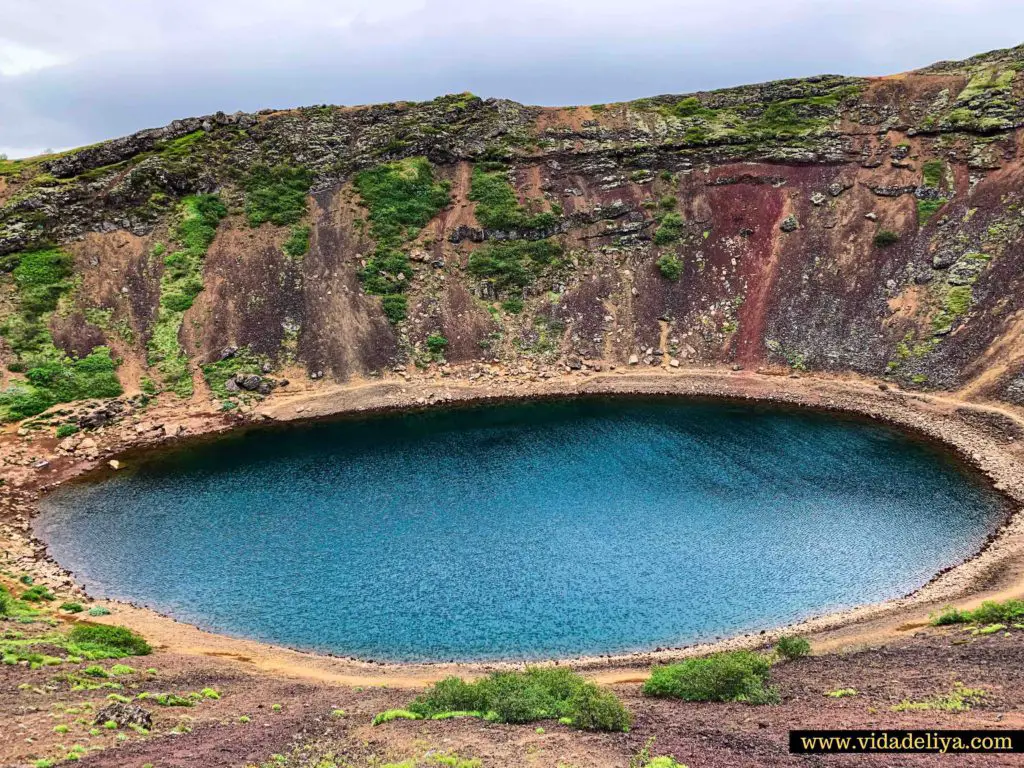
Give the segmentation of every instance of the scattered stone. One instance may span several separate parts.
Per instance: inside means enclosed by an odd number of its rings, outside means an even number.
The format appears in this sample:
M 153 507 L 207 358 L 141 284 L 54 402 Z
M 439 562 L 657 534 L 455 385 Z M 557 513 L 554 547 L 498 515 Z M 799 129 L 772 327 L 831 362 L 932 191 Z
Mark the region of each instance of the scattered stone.
M 811 203 L 815 206 L 820 206 L 824 204 L 827 199 L 825 195 L 819 192 L 820 193 L 815 193 L 810 197 Z
M 93 724 L 101 725 L 109 721 L 115 722 L 119 728 L 126 728 L 132 726 L 140 727 L 150 730 L 152 726 L 152 718 L 150 712 L 135 704 L 119 702 L 112 702 L 98 711 Z
M 634 353 L 629 356 L 628 363 L 630 365 L 636 365 L 639 363 L 639 359 L 638 355 Z
M 795 214 L 791 214 L 781 222 L 779 226 L 780 230 L 787 233 L 795 231 L 799 228 L 799 222 Z
M 873 212 L 868 212 L 870 213 L 865 214 L 865 218 L 872 221 L 877 221 L 877 216 L 878 215 Z
M 108 462 L 108 466 L 115 471 L 120 469 L 120 463 L 117 459 L 113 459 Z

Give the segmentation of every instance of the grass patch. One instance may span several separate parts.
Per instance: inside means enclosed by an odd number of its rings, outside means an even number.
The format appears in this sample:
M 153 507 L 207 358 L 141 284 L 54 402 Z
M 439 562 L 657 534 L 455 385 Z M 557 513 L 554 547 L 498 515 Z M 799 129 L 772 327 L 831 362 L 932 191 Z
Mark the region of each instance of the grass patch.
M 676 664 L 653 668 L 650 677 L 644 685 L 643 692 L 650 696 L 681 699 L 688 701 L 726 701 L 759 704 L 777 703 L 779 699 L 777 691 L 768 684 L 771 662 L 766 656 L 748 651 L 737 651 L 714 654 L 708 657 L 691 659 Z
M 450 202 L 450 186 L 447 181 L 435 181 L 432 166 L 425 157 L 417 157 L 378 166 L 360 173 L 355 178 L 354 185 L 368 211 L 371 234 L 376 241 L 375 251 L 358 274 L 367 293 L 382 296 L 382 309 L 391 322 L 398 323 L 405 318 L 407 303 L 403 295 L 415 274 L 403 246 L 418 235 L 419 231 Z
M 247 394 L 227 390 L 226 385 L 227 381 L 238 374 L 253 374 L 262 376 L 262 367 L 267 360 L 255 354 L 246 347 L 238 350 L 233 356 L 224 359 L 203 365 L 202 370 L 205 379 L 213 394 L 222 400 L 237 396 Z
M 105 654 L 105 658 L 113 658 L 148 655 L 152 650 L 149 644 L 139 635 L 124 627 L 117 626 L 81 623 L 74 626 L 68 636 L 69 644 L 77 649 L 86 651 L 91 654 L 88 658 L 98 659 L 104 657 L 95 654 Z
M 468 264 L 468 270 L 471 275 L 488 283 L 496 295 L 527 287 L 547 271 L 562 265 L 563 250 L 560 244 L 552 238 L 538 241 L 527 241 L 521 240 L 488 242 L 471 253 Z
M 990 601 L 983 602 L 979 608 L 972 610 L 964 610 L 953 608 L 947 608 L 937 616 L 931 619 L 931 624 L 937 626 L 960 624 L 983 624 L 1012 623 L 1024 620 L 1024 600 L 1011 599 L 1004 602 Z
M 932 159 L 925 162 L 922 167 L 924 187 L 937 188 L 941 187 L 945 179 L 946 169 L 946 163 L 940 159 Z
M 16 294 L 16 309 L 0 326 L 0 332 L 14 353 L 15 359 L 8 365 L 9 369 L 25 372 L 26 380 L 14 382 L 0 393 L 0 421 L 14 421 L 38 414 L 59 403 L 91 398 L 115 397 L 123 392 L 116 375 L 116 364 L 107 347 L 97 347 L 84 358 L 71 358 L 55 346 L 46 321 L 72 286 L 72 257 L 56 248 L 13 254 L 9 262 Z
M 919 199 L 917 203 L 918 225 L 922 226 L 926 225 L 936 212 L 946 204 L 947 199 L 943 198 L 938 198 L 934 199 Z
M 531 667 L 521 672 L 497 672 L 473 682 L 468 682 L 456 677 L 450 677 L 435 684 L 411 703 L 407 709 L 383 713 L 377 717 L 442 718 L 460 716 L 481 716 L 494 722 L 527 723 L 550 719 L 584 730 L 627 731 L 633 719 L 617 696 L 600 688 L 568 669 Z
M 243 185 L 246 193 L 245 211 L 247 220 L 251 227 L 256 227 L 266 222 L 279 226 L 296 225 L 306 213 L 308 192 L 313 180 L 312 171 L 302 167 L 295 167 L 282 164 L 271 167 L 261 164 L 253 167 Z
M 895 712 L 920 711 L 940 711 L 952 713 L 958 713 L 970 710 L 974 704 L 978 703 L 988 694 L 982 689 L 975 689 L 964 687 L 962 683 L 957 682 L 949 693 L 935 696 L 919 701 L 904 700 L 891 709 Z
M 148 345 L 148 363 L 158 371 L 165 386 L 183 397 L 190 397 L 194 390 L 187 355 L 180 345 L 179 334 L 184 315 L 203 288 L 202 272 L 205 255 L 215 236 L 218 224 L 228 211 L 216 195 L 186 196 L 177 209 L 177 222 L 171 233 L 179 248 L 163 253 L 164 270 L 160 283 L 160 306 Z
M 824 696 L 831 698 L 843 698 L 858 696 L 858 690 L 851 688 L 841 688 L 825 692 Z
M 530 230 L 547 229 L 557 224 L 557 215 L 549 211 L 531 211 L 521 205 L 504 169 L 488 170 L 478 165 L 472 171 L 469 199 L 476 202 L 476 217 L 482 226 L 488 229 L 507 231 L 512 230 Z M 538 208 L 544 203 L 540 200 L 530 200 L 529 207 Z

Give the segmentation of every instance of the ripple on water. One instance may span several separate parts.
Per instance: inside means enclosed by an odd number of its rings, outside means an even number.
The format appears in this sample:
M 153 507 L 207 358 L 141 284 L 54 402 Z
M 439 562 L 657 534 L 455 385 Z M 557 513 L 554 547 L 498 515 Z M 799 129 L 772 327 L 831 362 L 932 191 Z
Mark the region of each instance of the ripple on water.
M 36 529 L 59 562 L 73 570 L 94 594 L 136 600 L 203 627 L 292 646 L 381 659 L 408 660 L 527 658 L 620 652 L 672 646 L 790 622 L 814 614 L 903 595 L 977 550 L 1001 518 L 1001 501 L 942 452 L 883 426 L 821 414 L 736 404 L 660 400 L 582 399 L 456 409 L 345 420 L 242 433 L 156 455 L 101 481 L 66 486 L 45 499 Z

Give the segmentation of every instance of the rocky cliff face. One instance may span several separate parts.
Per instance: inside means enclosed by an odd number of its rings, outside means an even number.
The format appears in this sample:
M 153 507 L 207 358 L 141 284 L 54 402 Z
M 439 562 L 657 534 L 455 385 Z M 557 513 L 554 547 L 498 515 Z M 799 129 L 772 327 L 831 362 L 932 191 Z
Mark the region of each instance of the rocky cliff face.
M 734 365 L 863 374 L 1024 405 L 1024 46 L 895 76 L 867 79 L 828 76 L 590 107 L 538 108 L 463 94 L 427 102 L 358 107 L 321 107 L 195 118 L 56 156 L 0 162 L 0 323 L 4 384 L 0 416 L 14 420 L 63 401 L 133 390 L 172 390 L 185 397 L 208 391 L 228 403 L 249 396 L 281 370 L 339 379 L 385 371 L 397 365 L 494 360 L 519 364 Z

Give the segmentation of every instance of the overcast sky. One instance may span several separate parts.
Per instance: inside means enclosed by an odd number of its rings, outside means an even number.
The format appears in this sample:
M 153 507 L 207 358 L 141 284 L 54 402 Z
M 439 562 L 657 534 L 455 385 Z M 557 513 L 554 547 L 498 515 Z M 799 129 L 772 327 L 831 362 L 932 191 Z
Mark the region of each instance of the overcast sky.
M 464 90 L 536 104 L 589 104 L 821 73 L 886 74 L 1024 42 L 1024 0 L 543 0 L 4 0 L 0 0 L 0 151 L 14 157 L 91 143 L 196 114 L 325 103 L 349 104 L 422 99 Z

